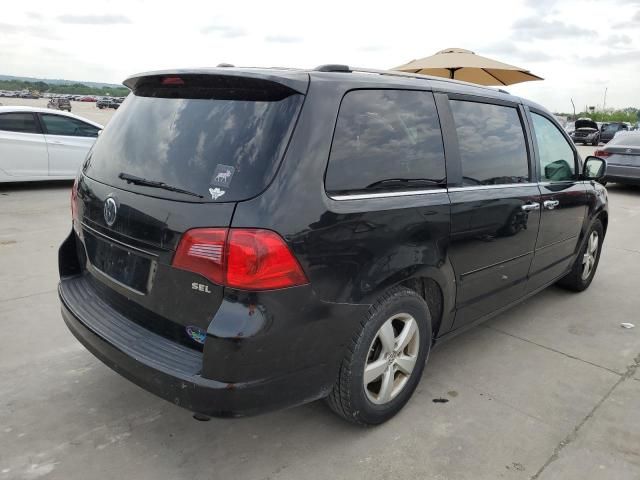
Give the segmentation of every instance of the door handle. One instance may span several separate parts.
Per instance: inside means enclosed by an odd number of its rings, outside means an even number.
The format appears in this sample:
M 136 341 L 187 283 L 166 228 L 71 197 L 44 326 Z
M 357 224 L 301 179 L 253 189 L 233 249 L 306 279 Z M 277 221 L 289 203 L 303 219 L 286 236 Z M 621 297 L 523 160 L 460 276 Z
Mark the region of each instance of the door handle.
M 536 202 L 537 203 L 528 203 L 521 206 L 521 209 L 524 211 L 530 211 L 539 210 L 540 208 L 540 204 Z
M 548 200 L 544 201 L 544 207 L 547 209 L 552 210 L 559 205 L 560 202 L 557 200 Z

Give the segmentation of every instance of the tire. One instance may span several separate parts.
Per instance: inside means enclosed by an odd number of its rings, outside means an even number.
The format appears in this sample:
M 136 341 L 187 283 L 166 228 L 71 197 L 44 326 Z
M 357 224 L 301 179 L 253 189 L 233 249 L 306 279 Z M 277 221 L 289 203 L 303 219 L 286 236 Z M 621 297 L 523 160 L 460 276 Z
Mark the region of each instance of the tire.
M 378 425 L 388 420 L 401 410 L 411 397 L 420 380 L 431 346 L 432 333 L 430 312 L 426 302 L 415 292 L 405 287 L 394 287 L 384 294 L 370 308 L 366 319 L 362 321 L 361 327 L 351 341 L 340 367 L 338 377 L 326 402 L 333 411 L 348 421 L 363 426 Z M 408 335 L 413 339 L 402 349 L 392 350 L 384 346 L 399 345 L 393 341 L 402 338 L 403 333 L 416 332 Z M 365 386 L 365 365 L 369 365 L 371 381 Z M 414 362 L 409 374 L 405 373 L 412 360 Z M 383 372 L 376 376 L 377 371 Z M 383 389 L 384 385 L 390 386 Z
M 579 292 L 586 290 L 591 283 L 595 274 L 598 265 L 604 238 L 604 230 L 600 220 L 595 220 L 591 226 L 578 256 L 576 259 L 571 271 L 564 277 L 558 281 L 558 285 L 564 288 L 572 291 Z M 595 233 L 597 237 L 597 246 L 594 252 L 592 248 L 592 237 Z M 586 273 L 585 259 L 591 262 L 591 266 L 588 275 Z M 589 260 L 586 256 L 587 252 L 591 255 Z

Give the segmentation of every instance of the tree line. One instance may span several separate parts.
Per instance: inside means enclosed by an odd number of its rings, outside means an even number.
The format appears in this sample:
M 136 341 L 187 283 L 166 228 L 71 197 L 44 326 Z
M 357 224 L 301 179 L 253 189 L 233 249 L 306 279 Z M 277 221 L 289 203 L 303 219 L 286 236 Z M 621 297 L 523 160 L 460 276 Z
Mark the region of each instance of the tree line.
M 65 84 L 50 84 L 43 81 L 29 82 L 31 81 L 9 80 L 0 80 L 0 90 L 18 91 L 23 90 L 35 90 L 41 93 L 68 94 L 89 95 L 108 96 L 106 95 L 117 96 L 125 96 L 129 94 L 129 89 L 125 87 L 111 87 L 105 86 L 101 87 L 92 87 L 81 83 Z

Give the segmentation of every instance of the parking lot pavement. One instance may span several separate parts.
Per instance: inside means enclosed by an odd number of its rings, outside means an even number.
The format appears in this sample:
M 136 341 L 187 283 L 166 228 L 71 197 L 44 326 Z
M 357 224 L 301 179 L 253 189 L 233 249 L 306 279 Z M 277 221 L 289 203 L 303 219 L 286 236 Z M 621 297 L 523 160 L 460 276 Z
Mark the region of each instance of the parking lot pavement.
M 0 187 L 0 401 L 0 480 L 9 479 L 284 479 L 543 479 L 640 479 L 640 317 L 640 246 L 640 190 L 613 185 L 609 189 L 611 218 L 598 273 L 588 292 L 573 294 L 553 287 L 493 320 L 450 341 L 434 351 L 414 398 L 396 418 L 378 428 L 362 429 L 348 425 L 330 413 L 321 402 L 253 418 L 196 422 L 187 412 L 136 387 L 100 363 L 75 340 L 62 323 L 56 292 L 56 249 L 70 229 L 69 199 L 70 183 Z M 621 322 L 634 322 L 638 327 L 628 330 L 620 327 Z M 435 398 L 449 400 L 445 403 L 433 403 Z

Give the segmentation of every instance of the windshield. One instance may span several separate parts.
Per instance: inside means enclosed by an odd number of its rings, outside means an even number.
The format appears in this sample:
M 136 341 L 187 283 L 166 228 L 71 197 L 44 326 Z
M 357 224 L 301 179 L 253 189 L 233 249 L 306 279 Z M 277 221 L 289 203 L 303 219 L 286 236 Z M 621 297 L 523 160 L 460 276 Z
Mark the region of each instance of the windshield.
M 236 201 L 248 199 L 260 193 L 270 182 L 277 168 L 294 125 L 303 97 L 298 94 L 279 95 L 273 99 L 266 96 L 246 100 L 234 98 L 233 92 L 228 91 L 214 98 L 166 98 L 130 95 L 97 141 L 85 170 L 86 175 L 96 180 L 124 189 L 161 197 L 191 201 L 202 201 L 174 190 L 152 189 L 139 182 L 128 182 L 121 177 L 122 173 L 153 182 L 161 182 L 176 188 L 196 193 L 206 201 Z

